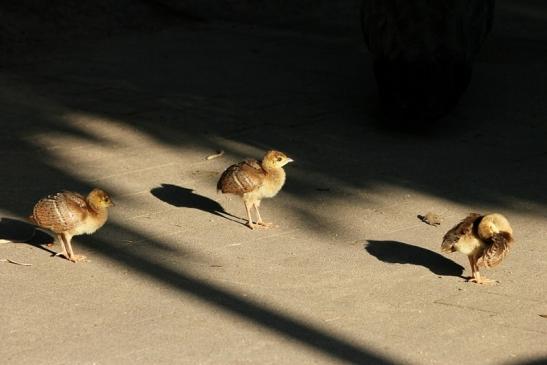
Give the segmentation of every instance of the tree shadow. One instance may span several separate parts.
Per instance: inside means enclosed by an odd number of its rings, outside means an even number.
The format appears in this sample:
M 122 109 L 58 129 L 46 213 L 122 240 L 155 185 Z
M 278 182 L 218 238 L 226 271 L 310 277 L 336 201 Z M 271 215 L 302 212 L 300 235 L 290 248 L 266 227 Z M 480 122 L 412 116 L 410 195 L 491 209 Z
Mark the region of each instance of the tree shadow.
M 22 221 L 10 218 L 0 218 L 0 241 L 3 240 L 14 242 L 24 242 L 30 240 L 34 236 L 35 230 L 33 226 L 29 223 Z
M 293 317 L 263 303 L 260 303 L 193 275 L 180 268 L 174 268 L 168 267 L 146 255 L 136 251 L 134 246 L 122 245 L 116 245 L 110 240 L 95 236 L 93 240 L 79 240 L 79 244 L 88 248 L 101 255 L 106 259 L 123 265 L 160 282 L 178 291 L 183 292 L 234 315 L 241 317 L 273 332 L 291 339 L 309 348 L 323 353 L 331 358 L 355 364 L 388 365 L 396 365 L 391 359 L 348 341 L 344 338 L 327 332 L 321 328 L 298 318 Z M 0 237 L 26 239 L 25 243 L 35 245 L 47 251 L 46 247 L 40 246 L 51 242 L 51 237 L 30 224 L 23 221 L 3 217 L 0 221 Z M 138 236 L 150 243 L 145 247 L 156 246 L 161 246 L 161 243 L 113 223 L 110 225 L 112 230 L 121 232 L 125 236 Z M 176 197 L 166 201 L 174 205 L 181 202 Z M 191 194 L 192 190 L 176 187 Z M 175 206 L 188 206 L 183 204 Z
M 313 324 L 291 316 L 263 303 L 259 303 L 249 298 L 244 297 L 237 293 L 195 276 L 181 268 L 171 268 L 132 251 L 131 247 L 114 247 L 110 241 L 97 238 L 92 246 L 85 242 L 80 242 L 106 258 L 119 263 L 164 284 L 194 297 L 234 315 L 241 317 L 273 332 L 291 339 L 309 348 L 323 353 L 335 359 L 354 364 L 387 365 L 396 365 L 393 361 L 385 356 L 369 350 L 334 334 L 329 333 Z
M 217 202 L 207 197 L 195 193 L 192 189 L 181 187 L 177 185 L 162 183 L 160 187 L 156 187 L 150 190 L 151 194 L 157 198 L 167 203 L 176 207 L 183 207 L 201 210 L 217 216 L 245 225 L 241 218 L 226 212 L 222 206 Z
M 386 263 L 409 264 L 422 266 L 427 268 L 436 275 L 447 276 L 463 277 L 464 267 L 449 259 L 437 253 L 427 249 L 398 241 L 378 241 L 370 240 L 364 247 L 367 252 L 378 259 Z
M 42 231 L 35 228 L 35 226 L 27 222 L 10 218 L 0 218 L 0 242 L 5 241 L 15 243 L 22 243 L 29 244 L 53 254 L 55 253 L 46 246 L 54 243 L 54 238 Z

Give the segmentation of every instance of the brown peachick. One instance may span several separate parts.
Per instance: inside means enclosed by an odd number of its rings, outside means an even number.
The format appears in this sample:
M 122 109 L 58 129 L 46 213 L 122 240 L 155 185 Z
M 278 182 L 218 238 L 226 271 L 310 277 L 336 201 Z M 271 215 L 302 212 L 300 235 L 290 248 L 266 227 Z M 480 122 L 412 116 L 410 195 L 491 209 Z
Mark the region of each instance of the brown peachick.
M 447 232 L 444 237 L 441 247 L 443 252 L 453 252 L 457 251 L 467 255 L 471 266 L 472 276 L 469 280 L 480 284 L 492 282 L 493 280 L 482 278 L 479 271 L 479 266 L 492 267 L 498 265 L 504 258 L 513 244 L 513 231 L 507 219 L 502 215 L 497 213 L 482 215 L 476 213 L 472 213 Z
M 283 167 L 288 163 L 294 161 L 281 152 L 272 150 L 267 152 L 261 161 L 251 159 L 229 166 L 222 174 L 217 184 L 217 189 L 223 193 L 227 193 L 241 196 L 243 200 L 247 214 L 248 222 L 248 226 L 254 230 L 254 226 L 251 214 L 251 208 L 256 209 L 257 224 L 261 226 L 268 227 L 272 224 L 263 222 L 259 210 L 261 199 L 274 197 L 281 189 L 285 183 L 286 175 Z
M 73 236 L 84 234 L 92 234 L 104 225 L 108 218 L 108 208 L 114 205 L 109 195 L 101 189 L 95 188 L 85 197 L 75 192 L 65 191 L 50 195 L 38 201 L 35 205 L 32 214 L 29 219 L 38 226 L 54 233 L 57 237 L 63 250 L 55 256 L 63 256 L 73 262 L 85 260 L 85 256 L 81 255 L 75 255 L 71 245 L 71 240 Z

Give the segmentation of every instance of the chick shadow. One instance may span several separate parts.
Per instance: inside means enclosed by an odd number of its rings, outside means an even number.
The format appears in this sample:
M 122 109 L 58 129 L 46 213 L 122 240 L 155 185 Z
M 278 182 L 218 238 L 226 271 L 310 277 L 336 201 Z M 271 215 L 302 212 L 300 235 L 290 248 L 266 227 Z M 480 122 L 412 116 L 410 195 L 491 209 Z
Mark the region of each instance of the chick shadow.
M 547 357 L 543 358 L 533 359 L 532 360 L 515 363 L 510 363 L 513 365 L 546 365 L 547 363 Z
M 365 244 L 364 249 L 370 254 L 380 260 L 387 263 L 409 264 L 422 266 L 428 269 L 434 274 L 442 276 L 453 276 L 463 278 L 464 267 L 449 259 L 437 253 L 427 249 L 398 241 L 378 241 L 370 240 Z
M 160 187 L 154 188 L 150 191 L 156 198 L 176 207 L 183 207 L 201 210 L 209 213 L 246 226 L 246 221 L 241 218 L 226 212 L 222 206 L 217 202 L 207 197 L 196 194 L 193 190 L 175 185 L 163 183 Z
M 52 254 L 57 253 L 48 248 L 54 244 L 55 240 L 52 236 L 38 229 L 33 225 L 28 222 L 10 218 L 0 218 L 0 242 L 9 242 L 17 244 L 23 243 L 28 244 L 46 251 Z

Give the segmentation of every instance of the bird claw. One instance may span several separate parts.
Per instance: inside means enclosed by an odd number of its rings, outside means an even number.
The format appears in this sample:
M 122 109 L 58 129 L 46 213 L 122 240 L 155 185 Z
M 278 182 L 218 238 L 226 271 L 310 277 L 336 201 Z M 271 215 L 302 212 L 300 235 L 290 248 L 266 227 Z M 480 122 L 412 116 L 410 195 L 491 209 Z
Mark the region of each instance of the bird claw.
M 274 227 L 273 223 L 271 223 L 259 221 L 259 222 L 256 223 L 262 228 L 270 228 Z
M 73 255 L 69 260 L 75 263 L 78 262 L 86 262 L 88 261 L 86 256 L 84 255 Z
M 61 252 L 53 255 L 53 257 L 57 257 L 60 256 L 74 263 L 79 262 L 84 262 L 88 261 L 85 255 L 74 255 L 70 256 L 65 252 Z
M 254 230 L 257 228 L 261 228 L 266 229 L 276 227 L 278 226 L 271 223 L 259 221 L 255 223 L 248 221 L 246 225 L 251 229 Z
M 499 281 L 497 280 L 482 278 L 477 279 L 477 278 L 472 277 L 467 280 L 469 282 L 473 282 L 479 284 L 488 284 L 499 283 Z

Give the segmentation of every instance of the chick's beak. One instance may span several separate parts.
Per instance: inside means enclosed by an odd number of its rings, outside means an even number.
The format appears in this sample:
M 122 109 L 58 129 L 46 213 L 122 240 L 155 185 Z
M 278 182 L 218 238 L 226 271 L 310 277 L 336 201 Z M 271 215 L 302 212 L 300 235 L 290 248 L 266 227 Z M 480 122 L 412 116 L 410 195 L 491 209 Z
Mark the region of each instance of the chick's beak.
M 290 158 L 287 158 L 286 162 L 287 160 L 287 163 L 294 162 L 294 160 Z

